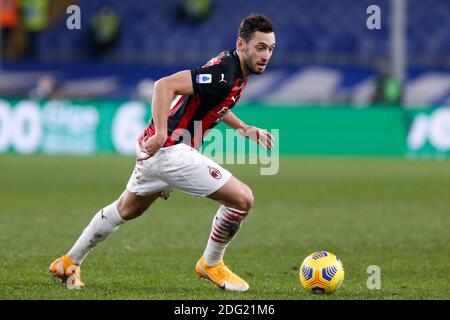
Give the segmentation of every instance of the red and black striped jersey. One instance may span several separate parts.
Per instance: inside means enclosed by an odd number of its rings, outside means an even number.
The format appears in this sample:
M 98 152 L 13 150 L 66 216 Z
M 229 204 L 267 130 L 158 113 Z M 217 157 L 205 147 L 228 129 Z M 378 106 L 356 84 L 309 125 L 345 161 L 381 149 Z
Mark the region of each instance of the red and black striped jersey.
M 199 148 L 203 142 L 204 133 L 219 123 L 230 109 L 237 103 L 246 85 L 246 79 L 244 81 L 239 58 L 235 50 L 230 50 L 221 53 L 202 67 L 191 70 L 191 74 L 194 94 L 187 96 L 177 96 L 172 102 L 168 118 L 168 137 L 163 147 L 175 145 L 181 142 L 189 145 L 195 148 Z M 140 143 L 155 133 L 153 119 L 150 119 L 149 124 L 139 138 Z

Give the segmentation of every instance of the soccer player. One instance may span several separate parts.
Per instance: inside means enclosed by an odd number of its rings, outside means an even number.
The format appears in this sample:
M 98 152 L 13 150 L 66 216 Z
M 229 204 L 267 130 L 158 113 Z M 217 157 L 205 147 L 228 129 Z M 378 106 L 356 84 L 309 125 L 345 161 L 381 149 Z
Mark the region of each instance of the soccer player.
M 235 50 L 224 51 L 201 68 L 182 71 L 160 79 L 155 84 L 152 102 L 152 117 L 147 127 L 138 139 L 137 150 L 138 156 L 135 167 L 124 191 L 117 200 L 100 210 L 92 219 L 68 253 L 54 261 L 50 266 L 49 271 L 64 282 L 69 279 L 71 285 L 78 287 L 85 286 L 81 280 L 80 265 L 91 249 L 116 230 L 122 224 L 141 215 L 158 197 L 166 198 L 174 188 L 196 197 L 207 197 L 221 204 L 213 220 L 212 229 L 203 255 L 196 264 L 196 272 L 199 277 L 207 279 L 223 289 L 243 292 L 249 289 L 248 283 L 230 270 L 223 262 L 224 252 L 252 208 L 254 200 L 251 189 L 225 169 L 196 150 L 201 144 L 204 133 L 222 120 L 241 134 L 255 141 L 265 148 L 271 148 L 273 143 L 272 136 L 266 131 L 246 124 L 230 111 L 238 101 L 245 88 L 248 77 L 253 74 L 263 74 L 275 48 L 275 38 L 273 24 L 264 15 L 254 14 L 244 19 L 240 24 Z

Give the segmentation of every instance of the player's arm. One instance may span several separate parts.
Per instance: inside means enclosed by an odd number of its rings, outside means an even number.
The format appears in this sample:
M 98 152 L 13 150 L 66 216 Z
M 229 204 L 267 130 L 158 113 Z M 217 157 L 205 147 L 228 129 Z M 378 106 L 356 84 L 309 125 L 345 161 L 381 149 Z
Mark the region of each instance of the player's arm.
M 231 111 L 228 111 L 223 119 L 223 123 L 224 122 L 229 126 L 234 129 L 239 131 L 240 130 L 245 132 L 248 126 Z
M 273 145 L 273 136 L 268 132 L 262 129 L 252 126 L 246 124 L 233 113 L 229 110 L 223 119 L 225 123 L 236 130 L 242 135 L 251 139 L 256 142 L 260 145 L 265 148 L 271 149 Z
M 138 159 L 138 161 L 147 159 L 154 155 L 164 144 L 167 138 L 167 123 L 171 102 L 176 95 L 193 95 L 193 87 L 191 75 L 191 71 L 185 70 L 160 79 L 155 83 L 152 101 L 152 116 L 155 129 L 155 134 L 147 140 L 141 144 L 141 150 L 148 155 Z

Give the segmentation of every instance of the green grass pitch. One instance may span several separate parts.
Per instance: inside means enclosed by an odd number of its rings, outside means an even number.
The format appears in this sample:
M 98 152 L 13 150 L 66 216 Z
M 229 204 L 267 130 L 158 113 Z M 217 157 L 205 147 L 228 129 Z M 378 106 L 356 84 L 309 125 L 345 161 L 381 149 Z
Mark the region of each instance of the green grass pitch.
M 450 165 L 448 161 L 412 161 L 396 158 L 322 158 L 286 157 L 281 158 L 279 175 L 261 176 L 257 165 L 233 165 L 227 167 L 254 190 L 255 206 L 228 250 L 224 262 L 250 283 L 250 290 L 246 293 L 225 292 L 195 276 L 194 265 L 204 250 L 217 204 L 208 199 L 195 199 L 176 191 L 168 201 L 159 200 L 141 217 L 124 225 L 90 254 L 81 266 L 86 288 L 82 290 L 69 290 L 46 272 L 49 264 L 68 250 L 95 213 L 118 196 L 124 188 L 133 167 L 133 159 L 119 156 L 75 157 L 1 155 L 0 160 L 0 299 L 393 299 L 450 299 Z M 303 291 L 298 280 L 298 269 L 304 257 L 317 250 L 328 250 L 339 256 L 346 268 L 346 278 L 341 289 L 329 296 L 314 296 Z M 381 290 L 369 290 L 366 285 L 369 275 L 366 270 L 372 264 L 381 268 Z

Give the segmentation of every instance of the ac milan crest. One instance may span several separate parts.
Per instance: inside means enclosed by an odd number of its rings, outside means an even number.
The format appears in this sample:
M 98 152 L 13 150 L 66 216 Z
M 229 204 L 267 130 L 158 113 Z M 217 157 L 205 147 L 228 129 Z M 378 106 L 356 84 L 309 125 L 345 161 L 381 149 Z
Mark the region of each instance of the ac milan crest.
M 213 167 L 209 167 L 209 172 L 213 178 L 217 179 L 221 179 L 222 176 L 220 171 L 217 169 Z

